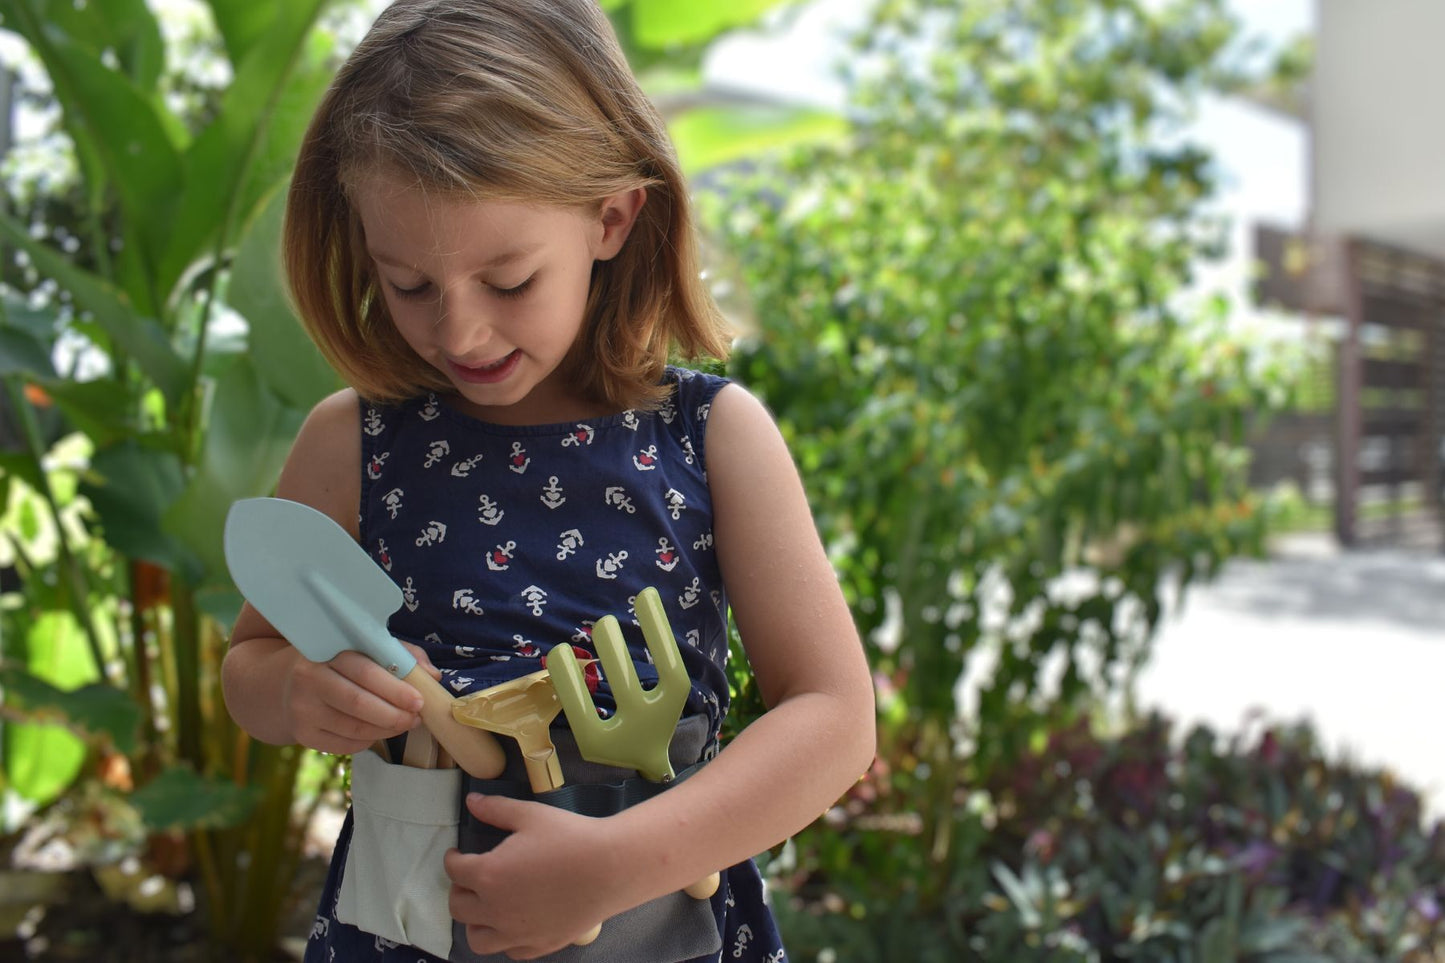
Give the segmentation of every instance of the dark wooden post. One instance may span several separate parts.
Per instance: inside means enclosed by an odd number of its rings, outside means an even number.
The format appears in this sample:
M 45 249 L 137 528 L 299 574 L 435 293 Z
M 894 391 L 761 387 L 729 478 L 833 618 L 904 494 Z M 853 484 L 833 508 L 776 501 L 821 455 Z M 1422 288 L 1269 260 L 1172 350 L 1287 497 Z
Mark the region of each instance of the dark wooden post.
M 1336 412 L 1338 416 L 1335 467 L 1336 471 L 1335 530 L 1338 541 L 1344 547 L 1353 547 L 1357 540 L 1357 511 L 1360 488 L 1359 460 L 1362 431 L 1361 389 L 1362 385 L 1362 350 L 1360 338 L 1364 320 L 1364 304 L 1361 252 L 1355 240 L 1345 242 L 1343 299 L 1345 329 L 1338 347 Z

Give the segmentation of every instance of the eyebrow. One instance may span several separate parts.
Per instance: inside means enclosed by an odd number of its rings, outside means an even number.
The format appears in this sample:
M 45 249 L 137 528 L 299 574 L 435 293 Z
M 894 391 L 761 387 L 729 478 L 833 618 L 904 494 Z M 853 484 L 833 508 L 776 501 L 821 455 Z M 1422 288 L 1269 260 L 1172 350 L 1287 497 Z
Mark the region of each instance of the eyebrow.
M 493 269 L 506 266 L 525 259 L 538 251 L 543 245 L 539 243 L 505 251 L 480 265 L 480 269 Z M 377 262 L 391 266 L 411 270 L 417 269 L 414 263 L 368 247 L 367 252 Z

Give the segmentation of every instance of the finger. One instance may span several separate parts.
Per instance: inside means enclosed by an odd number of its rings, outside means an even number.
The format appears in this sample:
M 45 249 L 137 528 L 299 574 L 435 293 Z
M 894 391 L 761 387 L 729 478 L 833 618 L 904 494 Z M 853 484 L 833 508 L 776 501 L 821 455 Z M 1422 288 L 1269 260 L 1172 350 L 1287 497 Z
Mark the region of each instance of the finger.
M 542 804 L 519 800 L 504 796 L 486 795 L 474 792 L 467 795 L 466 804 L 469 812 L 478 820 L 502 830 L 510 832 L 521 828 L 531 807 Z
M 440 681 L 441 677 L 441 671 L 434 666 L 425 650 L 416 644 L 403 642 L 403 644 L 407 649 L 416 659 L 423 669 L 435 679 Z
M 420 711 L 424 700 L 412 686 L 394 677 L 371 659 L 354 652 L 347 652 L 339 655 L 327 664 L 338 682 L 344 681 L 346 685 L 336 687 L 332 705 L 359 718 L 386 726 L 398 725 L 396 711 L 414 715 Z

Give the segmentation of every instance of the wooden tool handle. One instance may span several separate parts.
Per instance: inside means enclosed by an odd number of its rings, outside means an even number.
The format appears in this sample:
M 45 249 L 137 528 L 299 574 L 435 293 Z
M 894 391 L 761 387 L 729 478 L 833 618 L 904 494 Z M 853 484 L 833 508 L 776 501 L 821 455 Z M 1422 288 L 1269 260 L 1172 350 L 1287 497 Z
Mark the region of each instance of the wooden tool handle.
M 477 778 L 492 779 L 499 777 L 505 769 L 505 755 L 498 741 L 489 732 L 464 725 L 452 717 L 452 696 L 418 663 L 403 679 L 421 694 L 424 700 L 421 715 L 431 733 L 462 769 Z
M 684 892 L 695 899 L 708 899 L 712 897 L 720 885 L 720 875 L 717 871 L 684 888 Z

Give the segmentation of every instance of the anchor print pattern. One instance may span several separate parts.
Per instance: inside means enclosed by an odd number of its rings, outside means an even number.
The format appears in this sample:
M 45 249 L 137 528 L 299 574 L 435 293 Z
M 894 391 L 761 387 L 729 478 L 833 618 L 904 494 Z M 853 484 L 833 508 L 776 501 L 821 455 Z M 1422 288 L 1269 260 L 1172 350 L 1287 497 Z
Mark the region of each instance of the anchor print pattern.
M 514 428 L 475 421 L 454 410 L 445 399 L 429 397 L 393 406 L 363 405 L 361 541 L 402 590 L 404 602 L 387 626 L 400 639 L 421 646 L 442 673 L 446 688 L 458 697 L 537 670 L 555 645 L 573 645 L 581 658 L 595 658 L 590 628 L 603 614 L 617 616 L 644 686 L 656 681 L 633 609 L 633 599 L 648 585 L 659 589 L 693 687 L 683 711 L 704 717 L 715 740 L 727 708 L 727 601 L 721 589 L 705 469 L 707 420 L 713 398 L 725 381 L 670 367 L 673 392 L 657 410 L 635 409 L 578 422 Z M 765 908 L 756 868 L 747 863 L 728 872 L 727 892 L 733 905 L 716 904 L 724 940 L 720 956 L 757 963 L 780 958 L 781 947 Z M 337 958 L 414 962 L 417 951 L 338 941 L 355 930 L 322 912 L 312 944 L 344 948 Z M 616 707 L 606 680 L 595 662 L 586 679 L 602 715 Z M 704 757 L 717 754 L 711 740 Z

